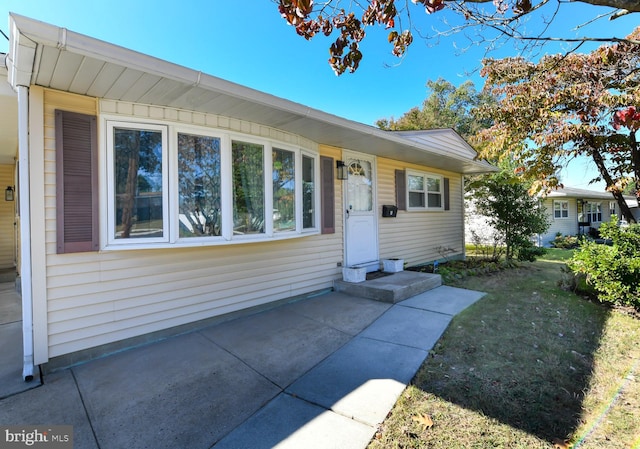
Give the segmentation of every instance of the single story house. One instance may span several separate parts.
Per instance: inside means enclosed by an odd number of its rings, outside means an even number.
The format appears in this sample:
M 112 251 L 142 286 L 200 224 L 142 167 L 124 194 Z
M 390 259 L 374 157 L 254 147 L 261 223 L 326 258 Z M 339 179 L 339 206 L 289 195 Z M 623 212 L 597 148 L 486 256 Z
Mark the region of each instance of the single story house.
M 550 224 L 548 231 L 539 237 L 540 244 L 547 247 L 559 232 L 564 235 L 590 234 L 591 230 L 598 230 L 602 222 L 608 222 L 614 214 L 621 220 L 620 208 L 610 192 L 602 191 L 594 191 L 569 187 L 563 187 L 552 191 L 545 197 L 542 204 L 546 208 Z M 636 200 L 632 195 L 624 198 L 636 219 L 640 221 L 640 209 Z
M 93 356 L 241 310 L 330 289 L 344 266 L 364 266 L 374 271 L 382 258 L 402 258 L 411 265 L 439 259 L 438 248 L 446 246 L 464 257 L 463 175 L 493 171 L 459 135 L 449 129 L 407 133 L 387 132 L 26 17 L 12 14 L 10 18 L 10 48 L 0 73 L 12 90 L 3 85 L 2 100 L 16 105 L 2 110 L 2 171 L 16 176 L 0 177 L 15 194 L 16 215 L 1 217 L 16 224 L 17 270 L 20 276 L 24 321 L 24 377 L 28 377 L 36 365 Z
M 586 190 L 569 187 L 563 187 L 554 190 L 542 197 L 540 203 L 545 209 L 550 226 L 545 234 L 535 236 L 537 245 L 549 247 L 558 233 L 565 236 L 588 235 L 599 228 L 601 223 L 610 221 L 612 215 L 616 214 L 621 219 L 620 208 L 610 192 Z M 489 224 L 486 217 L 478 213 L 472 201 L 467 200 L 465 208 L 465 238 L 467 244 L 479 243 L 484 244 L 491 244 L 495 241 L 494 230 Z M 640 209 L 634 196 L 627 196 L 626 202 L 637 221 L 640 221 Z

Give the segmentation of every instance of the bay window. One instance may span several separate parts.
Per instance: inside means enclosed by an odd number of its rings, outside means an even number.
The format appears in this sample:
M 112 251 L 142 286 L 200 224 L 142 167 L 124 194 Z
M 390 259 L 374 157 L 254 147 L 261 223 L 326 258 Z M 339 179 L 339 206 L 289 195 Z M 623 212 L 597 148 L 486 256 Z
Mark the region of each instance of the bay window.
M 295 152 L 274 148 L 272 160 L 273 168 L 272 172 L 273 186 L 273 222 L 274 232 L 292 231 L 296 229 L 295 198 Z
M 264 192 L 265 188 L 264 169 L 264 147 L 258 144 L 236 141 L 232 141 L 233 193 L 233 232 L 240 235 L 251 234 L 260 234 L 265 232 L 265 197 Z
M 106 196 L 107 212 L 105 247 L 146 247 L 174 245 L 214 245 L 246 240 L 254 241 L 301 236 L 319 232 L 317 209 L 319 200 L 317 155 L 297 148 L 249 136 L 232 135 L 212 129 L 158 124 L 144 124 L 107 119 L 105 123 L 107 182 Z
M 178 202 L 179 234 L 180 238 L 184 238 L 208 236 L 220 236 L 222 227 L 221 184 L 221 139 L 217 137 L 178 133 L 177 138 L 178 162 Z
M 158 126 L 133 127 L 124 123 L 112 123 L 109 127 L 108 137 L 109 147 L 113 149 L 110 153 L 113 177 L 111 186 L 112 198 L 110 208 L 113 219 L 113 228 L 110 236 L 111 240 L 127 240 L 142 239 L 150 241 L 167 241 L 168 231 L 167 183 L 168 179 L 166 167 L 166 127 Z

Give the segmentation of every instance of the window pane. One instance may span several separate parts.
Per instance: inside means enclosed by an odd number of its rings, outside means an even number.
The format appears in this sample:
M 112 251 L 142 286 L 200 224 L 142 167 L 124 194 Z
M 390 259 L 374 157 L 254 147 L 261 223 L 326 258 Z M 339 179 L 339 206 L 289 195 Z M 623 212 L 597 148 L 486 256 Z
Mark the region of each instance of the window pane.
M 232 141 L 233 179 L 233 208 L 234 234 L 249 234 L 264 233 L 264 224 L 265 220 L 264 211 L 264 168 L 263 145 L 242 142 Z
M 163 237 L 163 225 L 162 132 L 153 130 L 140 130 L 121 128 L 114 128 L 114 157 L 115 165 L 114 169 L 115 187 L 115 235 L 115 239 L 134 238 L 152 238 Z
M 421 176 L 417 176 L 409 175 L 408 178 L 408 189 L 412 191 L 422 191 L 424 190 L 424 186 L 423 182 L 424 178 Z
M 367 212 L 372 210 L 373 206 L 372 173 L 372 165 L 370 161 L 351 161 L 348 166 L 347 196 L 348 200 L 348 206 L 351 211 L 360 212 Z
M 427 183 L 428 191 L 431 192 L 440 192 L 440 179 L 438 178 L 427 178 Z
M 184 134 L 178 134 L 179 199 L 179 233 L 181 237 L 221 236 L 221 185 L 220 160 L 221 142 L 219 138 Z
M 315 181 L 314 177 L 315 173 L 315 161 L 313 158 L 302 155 L 302 165 L 303 205 L 302 216 L 303 214 L 303 228 L 315 228 Z
M 428 207 L 431 208 L 438 208 L 442 207 L 441 196 L 441 194 L 437 193 L 428 193 Z
M 424 193 L 418 192 L 409 192 L 409 207 L 425 207 L 425 197 Z
M 272 159 L 273 167 L 272 173 L 273 181 L 273 227 L 275 232 L 296 230 L 295 211 L 295 155 L 293 152 L 277 149 L 273 149 Z

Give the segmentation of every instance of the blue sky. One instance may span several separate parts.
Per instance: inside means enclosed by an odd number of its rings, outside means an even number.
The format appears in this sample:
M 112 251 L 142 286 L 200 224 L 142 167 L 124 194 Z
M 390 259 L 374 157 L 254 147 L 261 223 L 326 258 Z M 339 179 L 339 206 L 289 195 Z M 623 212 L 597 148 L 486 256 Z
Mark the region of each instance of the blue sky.
M 457 85 L 470 78 L 481 89 L 483 81 L 477 72 L 485 53 L 482 47 L 472 47 L 464 52 L 459 49 L 469 46 L 464 34 L 442 40 L 437 44 L 416 38 L 406 57 L 400 60 L 392 56 L 385 39 L 387 32 L 381 28 L 370 31 L 363 46 L 364 57 L 358 72 L 337 77 L 327 64 L 329 40 L 320 35 L 310 42 L 300 37 L 280 17 L 275 4 L 270 0 L 253 0 L 241 3 L 227 0 L 152 0 L 114 0 L 104 1 L 82 0 L 3 0 L 0 6 L 0 28 L 8 35 L 8 12 L 14 12 L 154 56 L 372 126 L 378 118 L 398 117 L 411 108 L 420 105 L 426 96 L 426 82 L 441 77 Z M 591 26 L 592 34 L 603 35 L 607 33 L 625 36 L 638 24 L 634 16 L 611 22 L 602 20 Z M 412 7 L 414 23 L 425 34 L 432 34 L 434 28 L 444 29 L 443 19 L 452 17 L 441 13 L 428 16 L 416 7 Z M 590 164 L 579 162 L 571 165 L 571 170 L 563 174 L 565 183 L 584 188 L 591 177 Z M 569 2 L 571 17 L 585 20 L 604 10 Z M 515 50 L 505 45 L 494 57 L 514 56 Z M 0 52 L 6 52 L 8 47 L 6 40 L 0 36 Z M 562 17 L 557 22 L 566 33 L 566 20 Z M 560 46 L 546 50 L 550 52 L 561 51 Z

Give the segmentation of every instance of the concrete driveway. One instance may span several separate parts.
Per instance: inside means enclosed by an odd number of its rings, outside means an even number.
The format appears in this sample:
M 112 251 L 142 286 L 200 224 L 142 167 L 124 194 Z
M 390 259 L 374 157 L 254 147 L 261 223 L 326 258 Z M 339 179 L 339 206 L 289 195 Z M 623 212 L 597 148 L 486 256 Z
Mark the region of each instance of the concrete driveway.
M 74 425 L 74 448 L 273 448 L 365 448 L 375 431 L 444 331 L 454 315 L 481 298 L 483 293 L 442 286 L 393 305 L 334 292 L 284 305 L 273 309 L 123 352 L 44 376 L 43 386 L 0 400 L 0 422 L 4 425 Z

